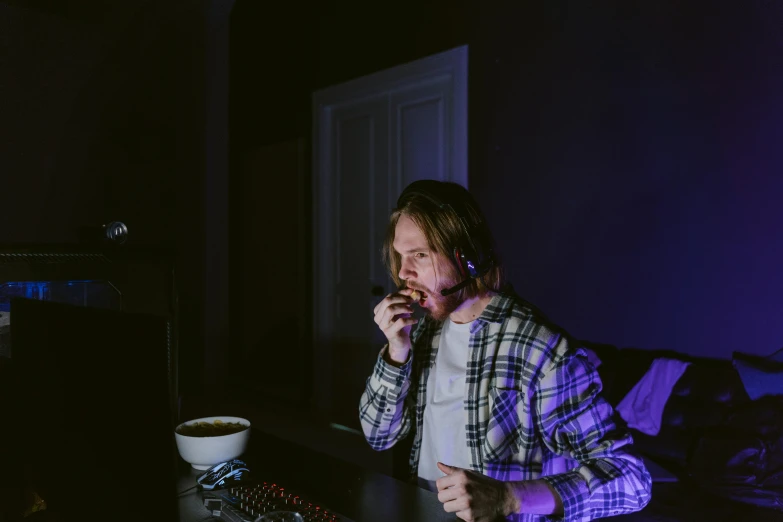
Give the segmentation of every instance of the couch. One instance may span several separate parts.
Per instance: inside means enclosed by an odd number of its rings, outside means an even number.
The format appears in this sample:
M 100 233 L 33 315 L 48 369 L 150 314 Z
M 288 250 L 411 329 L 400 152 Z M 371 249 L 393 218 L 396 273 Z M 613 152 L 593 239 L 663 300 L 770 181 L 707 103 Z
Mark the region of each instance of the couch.
M 779 433 L 783 420 L 783 396 L 751 400 L 731 360 L 692 357 L 670 351 L 657 350 L 625 349 L 592 343 L 583 343 L 596 363 L 604 385 L 603 394 L 615 408 L 645 374 L 656 358 L 676 359 L 690 363 L 673 387 L 664 408 L 658 434 L 650 435 L 631 428 L 636 449 L 645 459 L 653 477 L 653 496 L 649 505 L 639 513 L 610 518 L 614 521 L 783 521 L 783 462 L 772 457 L 783 455 L 783 433 Z M 616 422 L 625 423 L 617 413 Z M 767 481 L 759 488 L 761 476 Z M 759 470 L 762 460 L 767 468 Z

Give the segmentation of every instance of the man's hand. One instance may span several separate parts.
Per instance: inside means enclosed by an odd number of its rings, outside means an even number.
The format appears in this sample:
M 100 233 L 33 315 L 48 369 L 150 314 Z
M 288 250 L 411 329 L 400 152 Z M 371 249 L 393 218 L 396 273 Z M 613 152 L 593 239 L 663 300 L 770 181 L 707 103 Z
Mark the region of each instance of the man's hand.
M 412 311 L 411 305 L 413 301 L 410 295 L 414 290 L 406 288 L 387 296 L 374 309 L 374 320 L 386 337 L 389 343 L 388 355 L 395 362 L 402 363 L 406 361 L 411 348 L 410 333 L 412 325 L 416 323 L 417 319 L 411 317 Z
M 513 492 L 505 483 L 473 471 L 449 466 L 438 462 L 437 467 L 447 475 L 437 480 L 438 498 L 443 504 L 446 512 L 455 512 L 457 517 L 468 522 L 491 522 L 518 511 L 517 500 Z

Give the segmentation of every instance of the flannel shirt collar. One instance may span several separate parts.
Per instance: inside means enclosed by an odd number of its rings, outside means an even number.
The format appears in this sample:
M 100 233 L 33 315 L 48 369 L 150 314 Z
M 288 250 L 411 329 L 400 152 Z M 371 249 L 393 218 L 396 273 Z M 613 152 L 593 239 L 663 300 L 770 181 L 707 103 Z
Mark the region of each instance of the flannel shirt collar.
M 471 327 L 471 334 L 473 334 L 489 323 L 501 323 L 510 315 L 514 300 L 510 296 L 500 293 L 494 295 L 478 318 L 476 319 Z

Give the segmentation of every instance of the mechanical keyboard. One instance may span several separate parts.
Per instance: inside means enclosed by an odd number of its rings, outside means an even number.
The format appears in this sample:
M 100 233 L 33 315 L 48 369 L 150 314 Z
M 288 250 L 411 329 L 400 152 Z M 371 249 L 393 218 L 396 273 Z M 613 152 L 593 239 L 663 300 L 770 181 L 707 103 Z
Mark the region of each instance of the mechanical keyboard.
M 229 522 L 352 522 L 351 520 L 321 505 L 311 502 L 298 494 L 274 483 L 260 482 L 250 484 L 238 485 L 225 490 L 205 492 L 202 497 L 205 507 L 222 520 Z

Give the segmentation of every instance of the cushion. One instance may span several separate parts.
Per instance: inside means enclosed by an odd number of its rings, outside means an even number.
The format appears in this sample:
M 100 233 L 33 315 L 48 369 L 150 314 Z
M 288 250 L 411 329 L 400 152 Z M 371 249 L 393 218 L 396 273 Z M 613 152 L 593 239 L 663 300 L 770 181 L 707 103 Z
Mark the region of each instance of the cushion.
M 783 348 L 769 356 L 763 357 L 737 352 L 733 354 L 733 363 L 751 400 L 756 400 L 767 395 L 783 395 Z

